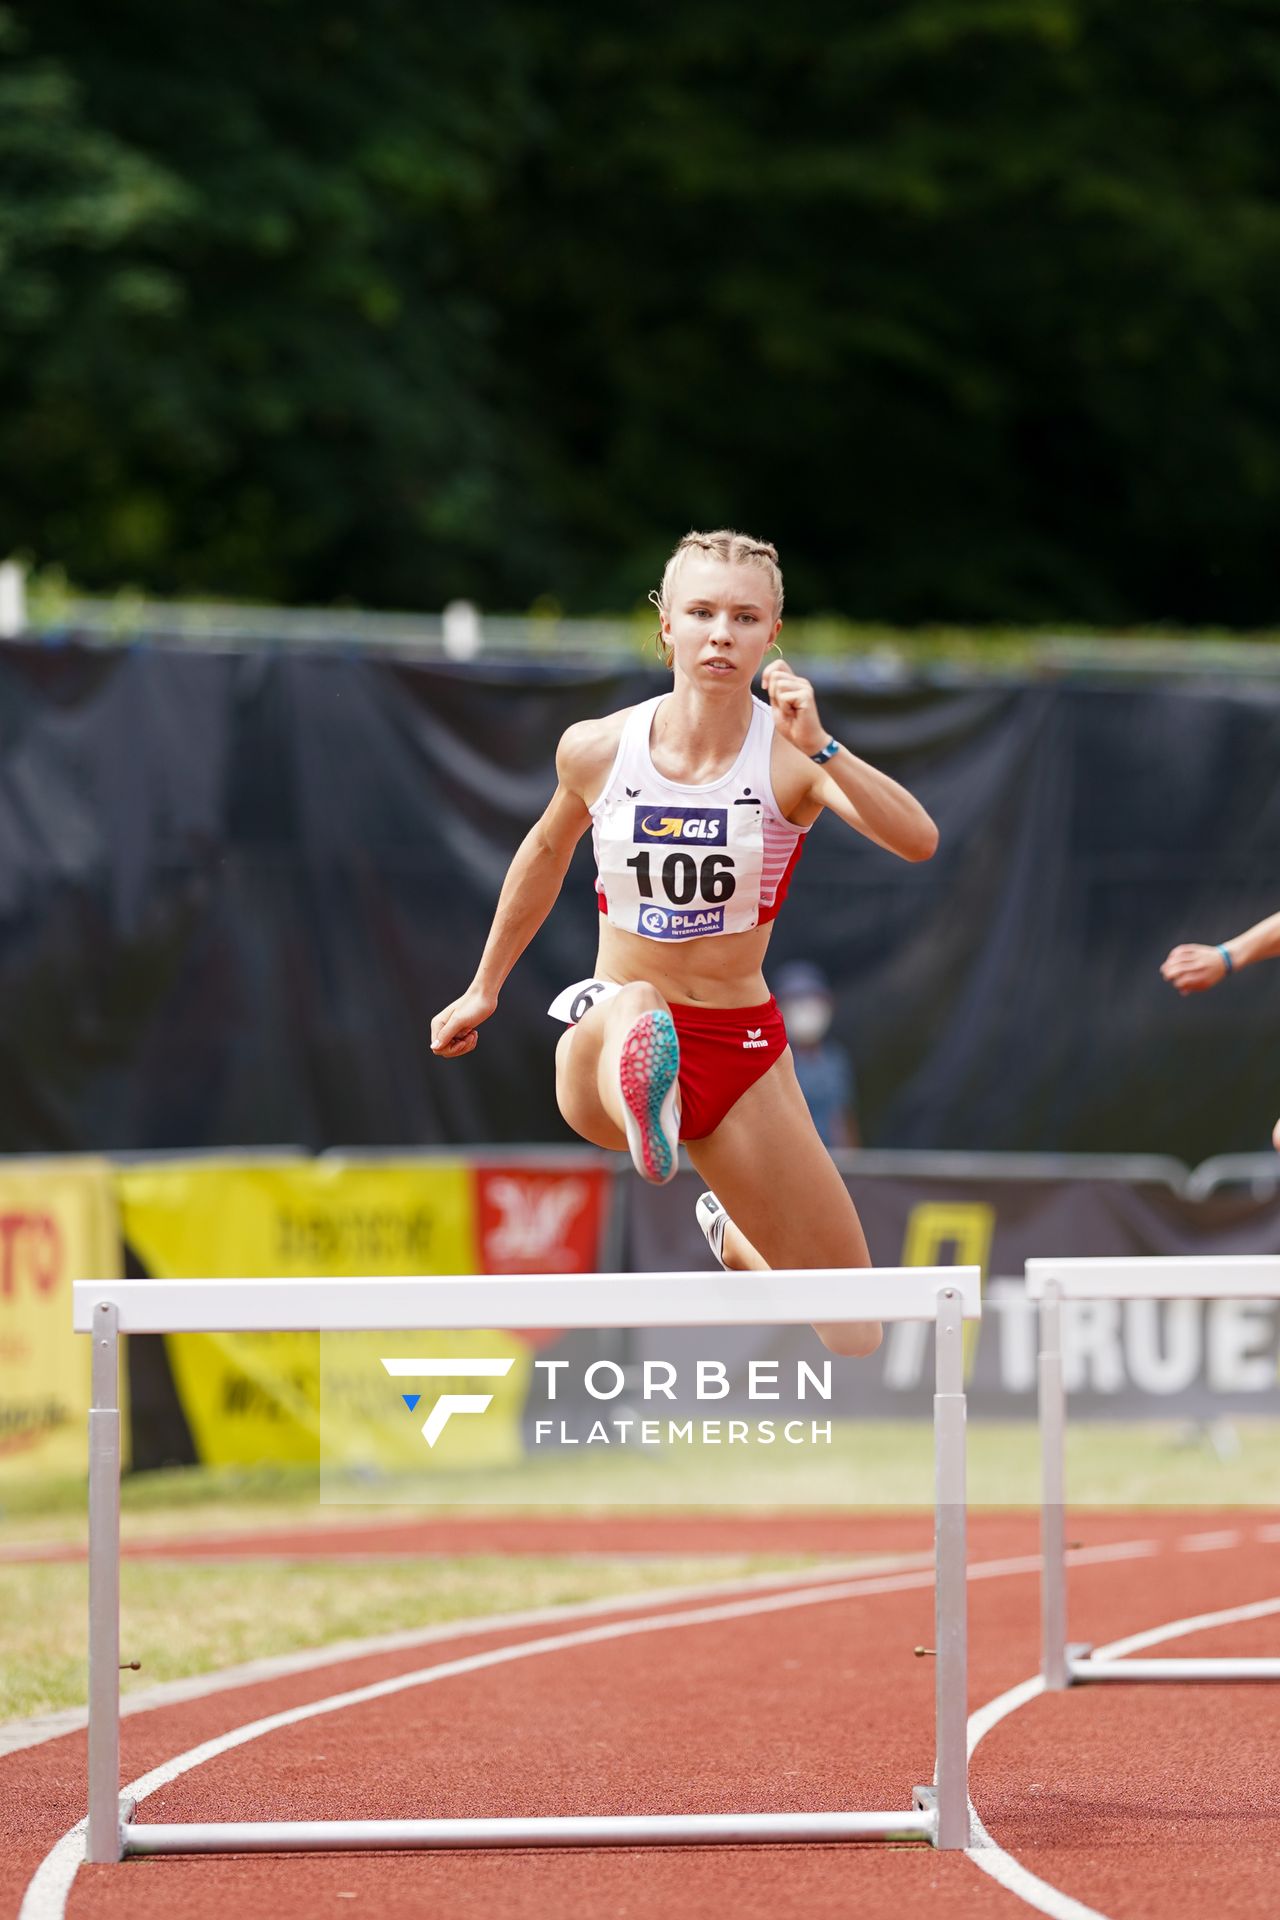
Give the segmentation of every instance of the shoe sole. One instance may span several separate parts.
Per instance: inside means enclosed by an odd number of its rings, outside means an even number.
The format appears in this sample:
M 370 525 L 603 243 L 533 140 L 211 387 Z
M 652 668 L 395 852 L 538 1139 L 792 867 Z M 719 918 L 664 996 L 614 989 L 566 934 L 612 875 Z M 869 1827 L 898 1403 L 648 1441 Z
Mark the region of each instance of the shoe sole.
M 674 1176 L 678 1165 L 678 1091 L 679 1045 L 672 1018 L 667 1011 L 654 1011 L 641 1015 L 631 1026 L 623 1041 L 620 1059 L 620 1080 L 628 1145 L 637 1171 L 652 1184 L 665 1184 Z

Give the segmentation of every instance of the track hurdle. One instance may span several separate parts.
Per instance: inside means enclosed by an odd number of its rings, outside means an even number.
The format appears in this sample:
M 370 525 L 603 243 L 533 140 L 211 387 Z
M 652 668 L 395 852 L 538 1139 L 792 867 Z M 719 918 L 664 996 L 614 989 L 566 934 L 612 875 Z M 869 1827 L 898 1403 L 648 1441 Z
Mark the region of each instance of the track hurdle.
M 76 1282 L 73 1325 L 93 1342 L 89 1491 L 90 1525 L 88 1862 L 113 1862 L 141 1853 L 587 1845 L 728 1844 L 911 1838 L 952 1850 L 968 1845 L 966 1506 L 963 1322 L 981 1317 L 978 1267 L 613 1274 Z M 383 1821 L 229 1822 L 194 1825 L 139 1824 L 120 1792 L 119 1723 L 120 1416 L 119 1334 L 206 1331 L 398 1331 L 518 1327 L 583 1328 L 776 1326 L 859 1321 L 929 1321 L 935 1325 L 935 1770 L 932 1784 L 915 1789 L 910 1811 Z
M 1080 1682 L 1197 1680 L 1280 1679 L 1280 1658 L 1175 1657 L 1094 1659 L 1087 1643 L 1070 1643 L 1067 1638 L 1065 1515 L 1065 1451 L 1066 1395 L 1062 1361 L 1062 1306 L 1065 1301 L 1146 1300 L 1280 1299 L 1280 1258 L 1269 1256 L 1174 1256 L 1105 1258 L 1029 1259 L 1025 1267 L 1028 1296 L 1039 1302 L 1038 1389 L 1042 1471 L 1041 1544 L 1042 1675 L 1045 1688 L 1059 1690 Z

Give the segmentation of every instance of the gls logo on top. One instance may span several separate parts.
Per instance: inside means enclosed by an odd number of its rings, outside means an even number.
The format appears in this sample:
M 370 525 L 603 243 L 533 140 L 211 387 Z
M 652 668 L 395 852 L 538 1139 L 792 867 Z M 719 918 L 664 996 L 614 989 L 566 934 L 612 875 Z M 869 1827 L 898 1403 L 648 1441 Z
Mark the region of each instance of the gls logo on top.
M 727 846 L 727 810 L 722 808 L 700 808 L 677 806 L 665 806 L 660 809 L 639 807 L 635 809 L 634 839 L 637 844 L 660 843 L 695 843 L 708 846 Z

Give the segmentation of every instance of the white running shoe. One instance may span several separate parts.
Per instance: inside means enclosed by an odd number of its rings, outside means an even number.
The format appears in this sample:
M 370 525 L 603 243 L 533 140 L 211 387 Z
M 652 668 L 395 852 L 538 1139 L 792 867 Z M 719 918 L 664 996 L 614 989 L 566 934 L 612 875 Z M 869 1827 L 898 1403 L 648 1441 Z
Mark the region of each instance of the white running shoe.
M 729 1217 L 714 1193 L 708 1190 L 703 1192 L 696 1203 L 695 1212 L 698 1224 L 714 1256 L 720 1265 L 724 1268 L 723 1247 L 725 1232 Z
M 631 1156 L 638 1172 L 653 1184 L 666 1184 L 677 1172 L 680 1112 L 678 1040 L 671 1014 L 664 1009 L 642 1013 L 629 1028 L 622 1043 L 619 1071 L 626 1133 Z

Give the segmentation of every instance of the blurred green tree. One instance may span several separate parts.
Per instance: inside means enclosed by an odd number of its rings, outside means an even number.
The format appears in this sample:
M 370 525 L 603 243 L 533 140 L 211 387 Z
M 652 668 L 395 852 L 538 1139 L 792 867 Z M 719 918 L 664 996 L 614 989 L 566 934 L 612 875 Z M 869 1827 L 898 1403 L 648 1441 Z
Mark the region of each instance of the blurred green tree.
M 484 221 L 518 109 L 500 55 L 438 33 L 410 6 L 192 3 L 176 10 L 125 0 L 104 17 L 74 0 L 50 0 L 33 24 L 0 18 L 0 354 L 0 455 L 10 479 L 0 546 L 24 546 L 96 586 L 125 579 L 161 590 L 419 602 L 468 585 L 491 543 L 503 447 L 492 396 L 493 318 L 458 257 L 469 225 Z
M 464 591 L 490 607 L 522 605 L 545 592 L 580 610 L 635 601 L 687 525 L 744 524 L 782 546 L 792 605 L 890 619 L 1274 622 L 1279 598 L 1271 555 L 1280 494 L 1280 208 L 1280 9 L 1270 0 L 886 0 L 812 0 L 756 16 L 720 0 L 612 16 L 583 0 L 526 0 L 519 7 L 191 0 L 181 10 L 122 0 L 105 16 L 81 0 L 48 0 L 28 18 L 0 11 L 0 538 L 95 584 L 423 606 Z

